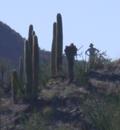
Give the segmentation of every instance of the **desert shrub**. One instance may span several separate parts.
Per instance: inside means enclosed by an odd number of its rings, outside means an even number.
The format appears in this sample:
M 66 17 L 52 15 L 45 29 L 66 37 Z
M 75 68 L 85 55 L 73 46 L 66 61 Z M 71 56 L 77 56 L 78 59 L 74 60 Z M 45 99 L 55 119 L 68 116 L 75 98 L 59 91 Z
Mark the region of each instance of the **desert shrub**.
M 95 64 L 94 68 L 97 69 L 102 69 L 107 65 L 111 63 L 111 59 L 109 58 L 108 57 L 106 53 L 107 52 L 100 52 L 96 54 Z
M 88 64 L 84 61 L 76 61 L 75 66 L 75 79 L 77 84 L 80 85 L 86 85 L 88 80 L 87 77 L 87 71 L 86 64 Z
M 54 124 L 51 120 L 51 122 L 46 118 L 49 114 L 47 113 L 51 113 L 51 108 L 45 108 L 44 112 L 43 113 L 37 112 L 32 113 L 31 117 L 30 117 L 29 121 L 27 121 L 24 127 L 24 130 L 77 130 L 79 129 L 75 128 L 70 124 L 64 124 L 63 122 L 59 122 L 58 120 L 58 122 L 54 122 Z M 80 128 L 79 130 L 81 130 Z
M 92 124 L 96 129 L 97 130 L 119 130 L 120 128 L 120 123 L 119 125 L 120 119 L 120 98 L 116 96 L 110 97 L 109 96 L 105 97 L 102 99 L 96 99 L 96 98 L 91 96 L 85 103 L 84 110 L 86 117 Z
M 42 62 L 40 65 L 39 79 L 40 87 L 45 86 L 48 81 L 50 78 L 50 66 L 48 62 Z
M 50 107 L 48 106 L 49 107 L 45 107 L 42 112 L 42 116 L 43 116 L 45 120 L 51 120 L 54 114 L 54 110 Z
M 41 114 L 37 112 L 33 112 L 35 113 L 32 113 L 32 115 L 29 120 L 29 121 L 26 122 L 25 126 L 25 130 L 47 130 L 47 126 L 45 120 L 43 119 Z

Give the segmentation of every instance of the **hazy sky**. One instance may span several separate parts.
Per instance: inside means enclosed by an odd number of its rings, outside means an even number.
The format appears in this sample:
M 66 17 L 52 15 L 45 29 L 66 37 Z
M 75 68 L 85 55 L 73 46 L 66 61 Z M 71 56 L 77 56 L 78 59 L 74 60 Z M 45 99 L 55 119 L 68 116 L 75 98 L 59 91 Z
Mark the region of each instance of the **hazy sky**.
M 120 0 L 0 0 L 0 20 L 11 26 L 13 29 L 20 33 L 23 37 L 27 37 L 29 24 L 33 24 L 36 32 L 38 36 L 40 48 L 48 50 L 51 50 L 52 34 L 53 23 L 56 19 L 56 15 L 57 13 L 61 13 L 62 14 L 63 22 L 64 42 L 64 46 L 69 44 L 72 42 L 74 42 L 78 48 L 82 45 L 84 45 L 83 49 L 82 47 L 82 51 L 83 51 L 88 47 L 90 42 L 94 43 L 96 48 L 97 48 L 104 51 L 106 50 L 109 57 L 115 58 L 119 58 L 120 56 Z

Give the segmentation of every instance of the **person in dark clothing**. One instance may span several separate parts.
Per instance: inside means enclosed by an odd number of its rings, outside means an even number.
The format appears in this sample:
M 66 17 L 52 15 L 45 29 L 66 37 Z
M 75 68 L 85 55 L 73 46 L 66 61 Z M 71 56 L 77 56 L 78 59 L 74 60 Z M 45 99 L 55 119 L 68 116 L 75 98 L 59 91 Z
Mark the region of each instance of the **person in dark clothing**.
M 68 72 L 69 76 L 68 74 L 69 78 L 69 83 L 73 82 L 74 76 L 74 57 L 77 53 L 77 49 L 75 45 L 74 45 L 72 42 L 70 46 L 66 46 L 64 52 L 65 50 L 66 58 L 67 56 L 68 66 Z

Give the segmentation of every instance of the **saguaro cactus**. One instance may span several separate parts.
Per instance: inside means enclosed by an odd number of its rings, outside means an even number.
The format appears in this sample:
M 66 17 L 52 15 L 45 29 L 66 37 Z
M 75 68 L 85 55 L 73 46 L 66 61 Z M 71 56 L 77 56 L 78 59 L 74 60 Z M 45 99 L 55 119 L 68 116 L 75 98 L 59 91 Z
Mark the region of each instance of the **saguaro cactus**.
M 12 73 L 11 79 L 12 93 L 13 102 L 16 103 L 17 103 L 19 95 L 20 95 L 20 87 L 18 77 L 16 70 L 15 69 Z
M 56 64 L 57 66 L 56 62 L 57 64 L 56 58 L 57 60 L 56 53 L 57 53 L 56 46 L 56 25 L 57 27 L 56 22 L 54 22 L 53 27 L 53 38 L 52 43 L 51 56 L 51 76 L 54 78 L 56 76 L 57 72 L 57 67 Z
M 29 43 L 26 39 L 25 46 L 24 52 L 25 50 L 24 55 L 24 59 L 25 57 L 24 61 L 25 73 L 25 79 L 26 87 L 25 85 L 26 89 L 26 97 L 28 101 L 31 97 L 32 89 L 32 67 L 31 63 L 32 65 L 31 58 L 31 53 Z
M 24 47 L 24 63 L 25 73 L 26 89 L 26 99 L 30 101 L 31 99 L 31 101 L 36 98 L 37 98 L 37 93 L 38 83 L 39 85 L 38 81 L 39 67 L 39 50 L 37 36 L 36 36 L 32 25 L 29 26 L 29 31 L 28 40 L 26 40 Z
M 63 35 L 62 22 L 62 18 L 61 14 L 57 14 L 57 36 L 56 34 L 57 39 L 56 37 L 57 43 L 57 69 L 58 73 L 62 72 L 62 57 L 63 43 Z
M 33 88 L 34 86 L 32 93 L 34 94 L 32 94 L 35 100 L 35 98 L 37 98 L 38 87 L 39 83 L 39 50 L 38 43 L 38 39 L 36 35 L 34 35 L 33 39 L 32 54 L 32 66 L 33 78 L 32 76 Z
M 57 14 L 57 21 L 58 22 L 54 23 L 53 28 L 53 36 L 52 47 L 51 51 L 52 49 L 51 56 L 51 67 L 52 77 L 57 76 L 61 76 L 62 68 L 62 59 L 63 43 L 63 35 L 62 22 L 62 18 L 61 14 Z
M 34 30 L 33 29 L 33 25 L 30 25 L 29 27 L 28 40 L 31 45 L 31 49 L 32 48 L 33 38 Z

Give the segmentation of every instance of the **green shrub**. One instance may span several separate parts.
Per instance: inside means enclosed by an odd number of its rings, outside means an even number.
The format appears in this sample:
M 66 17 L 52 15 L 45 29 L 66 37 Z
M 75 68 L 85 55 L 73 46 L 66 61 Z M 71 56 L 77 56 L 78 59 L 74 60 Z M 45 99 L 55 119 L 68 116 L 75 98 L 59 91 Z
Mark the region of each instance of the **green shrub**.
M 26 122 L 25 129 L 26 130 L 48 130 L 46 123 L 41 114 L 42 113 L 34 112 L 30 118 L 28 122 Z
M 44 119 L 49 120 L 51 120 L 54 113 L 54 111 L 51 107 L 47 106 L 49 107 L 45 107 L 42 112 L 42 114 L 44 118 Z
M 93 125 L 97 130 L 120 130 L 120 122 L 119 124 L 120 120 L 120 100 L 116 100 L 116 98 L 114 97 L 104 97 L 104 98 L 99 100 L 94 97 L 90 98 L 90 96 L 86 103 L 85 101 L 84 111 L 87 118 Z
M 86 85 L 88 82 L 87 74 L 86 65 L 87 63 L 84 61 L 76 61 L 75 66 L 75 79 L 77 84 L 80 85 Z

